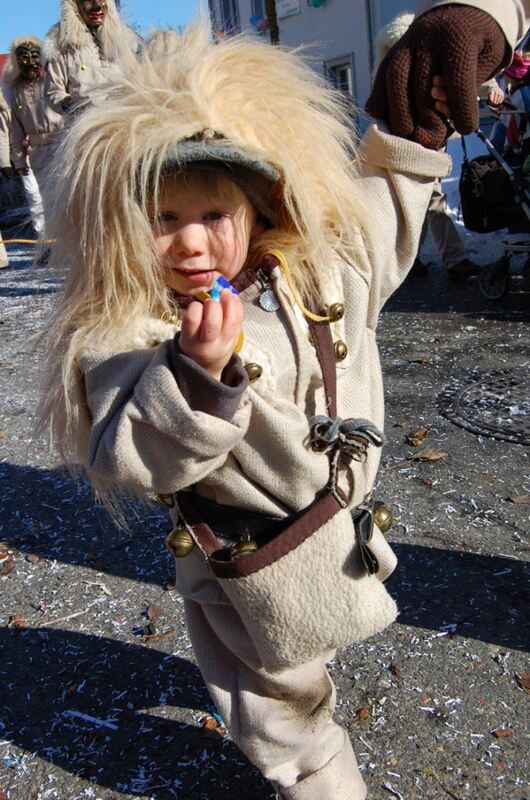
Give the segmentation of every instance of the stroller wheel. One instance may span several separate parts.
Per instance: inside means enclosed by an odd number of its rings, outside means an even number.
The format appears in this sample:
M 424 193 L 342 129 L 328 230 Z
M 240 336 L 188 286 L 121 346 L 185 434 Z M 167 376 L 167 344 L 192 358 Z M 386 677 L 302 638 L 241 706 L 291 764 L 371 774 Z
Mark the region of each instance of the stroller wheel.
M 504 257 L 495 263 L 485 267 L 480 271 L 478 281 L 480 291 L 487 299 L 494 300 L 500 299 L 507 293 L 509 286 L 509 260 Z
M 530 291 L 530 257 L 525 263 L 523 267 L 523 273 L 522 271 L 523 279 L 523 286 L 526 291 Z

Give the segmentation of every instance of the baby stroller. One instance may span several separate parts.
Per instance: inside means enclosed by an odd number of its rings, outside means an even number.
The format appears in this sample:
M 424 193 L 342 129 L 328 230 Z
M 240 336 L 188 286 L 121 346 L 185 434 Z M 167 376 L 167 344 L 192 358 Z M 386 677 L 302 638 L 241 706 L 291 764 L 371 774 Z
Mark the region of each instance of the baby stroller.
M 508 228 L 510 235 L 502 239 L 503 255 L 498 261 L 481 270 L 478 282 L 480 291 L 486 298 L 494 300 L 502 298 L 509 289 L 511 257 L 521 253 L 529 254 L 523 269 L 526 281 L 530 281 L 530 176 L 525 178 L 523 167 L 530 152 L 530 139 L 523 140 L 523 127 L 521 124 L 519 141 L 501 156 L 480 128 L 474 132 L 487 148 L 489 154 L 469 160 L 464 138 L 462 140 L 464 159 L 460 181 L 461 206 L 464 224 L 470 230 L 482 233 Z

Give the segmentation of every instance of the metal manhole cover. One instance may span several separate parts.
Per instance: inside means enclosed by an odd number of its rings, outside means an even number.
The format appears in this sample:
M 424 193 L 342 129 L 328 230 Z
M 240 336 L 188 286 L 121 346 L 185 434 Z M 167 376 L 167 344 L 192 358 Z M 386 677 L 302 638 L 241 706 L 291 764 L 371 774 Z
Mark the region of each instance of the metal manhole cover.
M 457 425 L 477 434 L 515 443 L 530 445 L 530 380 L 527 372 L 521 370 L 501 371 L 482 376 L 475 371 L 463 379 L 456 379 L 437 397 L 441 414 Z

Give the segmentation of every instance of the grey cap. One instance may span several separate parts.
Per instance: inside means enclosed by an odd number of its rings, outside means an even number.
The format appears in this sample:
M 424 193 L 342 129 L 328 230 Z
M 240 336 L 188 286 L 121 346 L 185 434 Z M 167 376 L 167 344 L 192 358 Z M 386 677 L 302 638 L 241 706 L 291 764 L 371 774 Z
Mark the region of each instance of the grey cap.
M 225 175 L 235 182 L 248 197 L 256 209 L 273 227 L 276 222 L 276 216 L 269 203 L 269 190 L 271 185 L 280 179 L 280 172 L 271 164 L 235 146 L 223 136 L 207 135 L 180 141 L 173 151 L 168 151 L 163 164 L 163 172 L 167 174 L 175 171 L 186 172 L 188 168 L 205 170 Z

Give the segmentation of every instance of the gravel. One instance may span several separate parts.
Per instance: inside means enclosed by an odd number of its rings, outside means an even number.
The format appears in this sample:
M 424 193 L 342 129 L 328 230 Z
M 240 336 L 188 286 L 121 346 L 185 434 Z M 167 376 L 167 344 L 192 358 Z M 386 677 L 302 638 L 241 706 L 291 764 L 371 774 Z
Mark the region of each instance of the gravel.
M 379 334 L 387 397 L 387 442 L 377 494 L 391 506 L 396 520 L 388 536 L 401 562 L 388 584 L 402 611 L 397 623 L 377 638 L 341 651 L 330 667 L 338 689 L 337 718 L 348 728 L 373 800 L 478 800 L 530 800 L 528 717 L 530 684 L 529 635 L 529 512 L 530 476 L 527 447 L 474 435 L 439 415 L 436 397 L 455 378 L 507 368 L 528 374 L 528 296 L 517 273 L 510 294 L 496 305 L 481 299 L 475 282 L 451 286 L 438 262 L 426 278 L 409 279 L 383 313 Z M 43 348 L 32 336 L 43 326 L 63 277 L 32 264 L 32 248 L 10 247 L 11 269 L 0 271 L 1 410 L 0 417 L 1 495 L 0 542 L 0 797 L 4 800 L 63 800 L 137 798 L 204 800 L 270 800 L 273 792 L 212 720 L 213 710 L 195 663 L 183 618 L 181 597 L 171 588 L 172 564 L 163 544 L 170 525 L 161 508 L 130 507 L 130 531 L 115 529 L 84 483 L 74 483 L 30 432 Z M 407 443 L 406 435 L 426 427 L 428 435 L 417 448 Z M 417 460 L 422 449 L 446 454 L 434 460 Z M 467 246 L 485 261 L 477 236 Z

